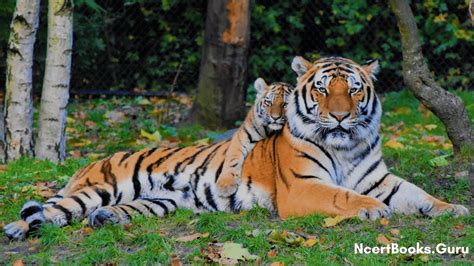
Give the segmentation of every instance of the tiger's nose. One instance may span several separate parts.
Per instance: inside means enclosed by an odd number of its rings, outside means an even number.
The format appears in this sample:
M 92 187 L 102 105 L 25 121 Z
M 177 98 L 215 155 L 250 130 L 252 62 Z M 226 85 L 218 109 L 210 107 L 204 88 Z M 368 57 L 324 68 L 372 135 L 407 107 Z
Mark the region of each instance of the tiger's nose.
M 350 116 L 350 112 L 330 112 L 329 115 L 336 119 L 339 122 L 343 121 L 346 118 Z
M 280 119 L 282 115 L 280 114 L 272 114 L 270 115 L 272 119 L 276 121 L 276 120 Z

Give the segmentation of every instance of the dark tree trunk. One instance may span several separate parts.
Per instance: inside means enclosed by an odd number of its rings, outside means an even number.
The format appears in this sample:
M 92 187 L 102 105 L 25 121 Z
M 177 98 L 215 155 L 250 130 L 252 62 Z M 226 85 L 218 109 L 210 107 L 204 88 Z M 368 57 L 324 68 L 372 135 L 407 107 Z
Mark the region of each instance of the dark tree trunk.
M 207 127 L 212 128 L 233 127 L 236 120 L 241 119 L 244 115 L 245 100 L 247 83 L 247 63 L 250 33 L 250 11 L 249 0 L 209 0 L 208 2 L 204 43 L 200 70 L 197 99 L 194 106 L 193 119 Z
M 419 100 L 440 119 L 445 126 L 449 138 L 453 144 L 455 154 L 459 153 L 463 147 L 468 147 L 472 148 L 474 145 L 474 134 L 472 130 L 472 126 L 467 114 L 463 101 L 457 96 L 450 93 L 438 85 L 431 74 L 422 52 L 419 35 L 414 16 L 407 0 L 390 0 L 390 6 L 396 17 L 400 33 L 403 53 L 403 75 L 405 82 L 414 95 Z

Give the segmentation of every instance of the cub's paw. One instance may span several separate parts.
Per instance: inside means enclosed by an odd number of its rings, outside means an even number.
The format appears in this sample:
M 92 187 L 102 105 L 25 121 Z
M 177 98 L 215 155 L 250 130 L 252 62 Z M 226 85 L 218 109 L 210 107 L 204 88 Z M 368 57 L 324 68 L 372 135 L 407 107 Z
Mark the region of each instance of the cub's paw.
M 358 215 L 361 220 L 368 220 L 375 221 L 376 219 L 383 218 L 388 218 L 390 217 L 392 212 L 390 208 L 386 205 L 384 204 L 380 204 L 380 206 L 373 207 L 369 208 L 361 208 Z
M 29 229 L 29 225 L 23 220 L 19 220 L 6 225 L 3 229 L 6 236 L 10 239 L 16 240 L 20 240 L 25 238 L 27 234 Z
M 113 207 L 107 206 L 99 208 L 90 214 L 88 221 L 89 226 L 94 227 L 98 227 L 103 226 L 103 225 L 108 223 L 113 224 L 124 223 L 128 223 L 129 221 L 130 220 L 126 217 L 122 217 L 118 212 L 113 209 Z
M 446 204 L 448 203 L 437 206 L 436 207 L 437 204 L 428 212 L 425 214 L 431 217 L 435 217 L 446 213 L 450 213 L 457 217 L 458 216 L 466 216 L 470 214 L 469 210 L 465 207 L 461 205 L 455 204 Z
M 219 178 L 216 184 L 216 191 L 218 196 L 223 197 L 227 197 L 231 195 L 237 191 L 240 181 L 236 176 L 235 174 L 231 173 L 223 173 Z

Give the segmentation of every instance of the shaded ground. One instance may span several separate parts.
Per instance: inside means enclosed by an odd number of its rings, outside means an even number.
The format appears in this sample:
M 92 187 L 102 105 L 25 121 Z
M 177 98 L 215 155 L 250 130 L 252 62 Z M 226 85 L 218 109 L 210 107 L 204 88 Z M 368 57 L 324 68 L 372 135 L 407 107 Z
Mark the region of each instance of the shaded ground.
M 396 216 L 387 221 L 363 222 L 356 220 L 343 221 L 332 227 L 324 227 L 325 218 L 317 215 L 283 221 L 270 215 L 266 210 L 257 208 L 238 214 L 216 213 L 196 215 L 183 209 L 163 219 L 136 217 L 127 227 L 109 226 L 93 231 L 80 221 L 64 228 L 47 225 L 41 231 L 41 237 L 21 242 L 11 241 L 0 235 L 0 261 L 11 262 L 20 259 L 25 262 L 50 263 L 119 263 L 142 264 L 146 262 L 169 263 L 172 256 L 183 262 L 212 262 L 220 243 L 228 241 L 240 243 L 263 262 L 304 263 L 320 263 L 325 260 L 331 263 L 360 264 L 414 262 L 474 262 L 472 252 L 474 245 L 473 215 L 461 218 L 443 216 L 435 219 Z M 171 126 L 189 107 L 189 99 L 182 97 L 167 102 L 156 98 L 74 100 L 69 108 L 68 131 L 68 152 L 70 157 L 63 165 L 57 166 L 47 162 L 24 159 L 12 163 L 0 172 L 0 225 L 17 219 L 20 207 L 28 199 L 44 200 L 62 186 L 77 169 L 91 161 L 119 150 L 134 150 L 148 146 L 167 146 L 209 142 L 219 133 L 207 131 L 197 125 L 178 129 Z M 393 172 L 413 182 L 440 198 L 456 203 L 469 204 L 471 197 L 468 187 L 468 163 L 473 160 L 472 152 L 466 151 L 462 159 L 455 162 L 450 159 L 451 146 L 439 121 L 406 92 L 383 95 L 384 114 L 382 127 L 385 157 Z M 434 246 L 440 242 L 450 246 L 469 246 L 472 254 L 464 255 L 458 254 L 400 255 L 354 254 L 354 243 L 362 243 L 368 246 L 382 246 L 386 240 L 404 246 L 416 246 L 417 241 L 424 246 Z M 277 229 L 282 235 L 295 233 L 303 237 L 304 242 L 274 241 L 266 235 L 266 230 Z M 470 117 L 474 118 L 474 96 L 466 91 L 460 94 L 466 103 Z M 188 238 L 197 233 L 202 237 L 189 241 L 181 241 L 180 237 Z

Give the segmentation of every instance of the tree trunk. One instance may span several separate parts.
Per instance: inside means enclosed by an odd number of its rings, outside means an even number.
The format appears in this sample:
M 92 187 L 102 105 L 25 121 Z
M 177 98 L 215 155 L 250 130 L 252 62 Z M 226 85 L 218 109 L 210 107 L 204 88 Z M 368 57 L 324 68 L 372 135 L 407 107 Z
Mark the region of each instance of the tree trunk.
M 200 71 L 197 98 L 194 107 L 193 118 L 206 127 L 213 128 L 232 127 L 236 121 L 244 116 L 247 81 L 247 62 L 250 34 L 250 7 L 249 0 L 209 0 L 208 2 L 204 43 Z
M 453 144 L 455 154 L 459 154 L 462 147 L 474 147 L 474 134 L 472 130 L 472 126 L 467 114 L 463 101 L 457 96 L 450 93 L 438 85 L 431 74 L 422 52 L 419 35 L 414 16 L 407 0 L 390 0 L 391 8 L 395 15 L 401 36 L 401 40 L 403 53 L 403 75 L 405 82 L 414 95 L 419 100 L 440 119 L 445 126 L 449 138 Z
M 65 156 L 65 146 L 66 140 L 65 131 L 67 110 L 66 109 L 68 103 L 71 66 L 71 58 L 73 39 L 73 0 L 49 0 L 48 13 L 48 30 L 47 53 L 45 73 L 43 84 L 39 122 L 39 130 L 37 142 L 35 149 L 36 156 L 41 159 L 46 159 L 56 163 L 64 160 Z
M 4 118 L 5 126 L 5 159 L 8 161 L 17 159 L 24 155 L 33 155 L 33 145 L 32 122 L 33 115 L 32 96 L 32 75 L 33 55 L 36 32 L 38 27 L 40 8 L 40 0 L 17 0 L 16 7 L 10 27 L 10 36 L 7 51 L 6 93 L 5 96 Z

